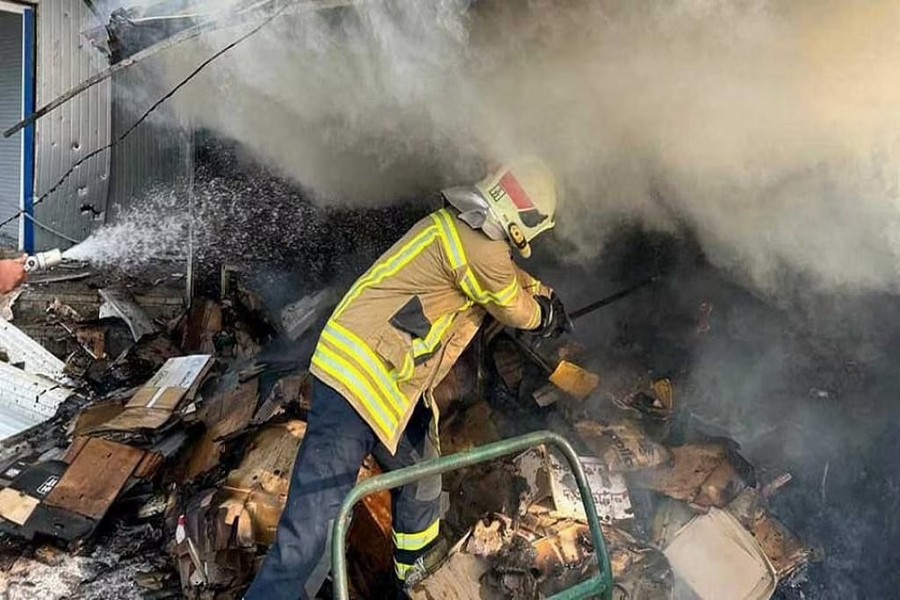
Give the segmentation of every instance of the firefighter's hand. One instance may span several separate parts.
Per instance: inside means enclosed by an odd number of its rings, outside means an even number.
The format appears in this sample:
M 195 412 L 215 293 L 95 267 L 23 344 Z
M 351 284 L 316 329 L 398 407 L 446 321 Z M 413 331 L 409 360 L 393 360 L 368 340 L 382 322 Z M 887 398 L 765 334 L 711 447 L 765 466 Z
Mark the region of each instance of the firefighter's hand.
M 550 298 L 539 296 L 534 297 L 541 309 L 541 320 L 539 326 L 533 333 L 544 338 L 555 338 L 567 332 L 573 332 L 574 326 L 566 311 L 562 302 L 555 293 Z
M 25 262 L 27 257 L 24 255 L 16 259 L 0 260 L 0 294 L 5 294 L 14 290 L 26 280 L 26 272 L 24 268 Z

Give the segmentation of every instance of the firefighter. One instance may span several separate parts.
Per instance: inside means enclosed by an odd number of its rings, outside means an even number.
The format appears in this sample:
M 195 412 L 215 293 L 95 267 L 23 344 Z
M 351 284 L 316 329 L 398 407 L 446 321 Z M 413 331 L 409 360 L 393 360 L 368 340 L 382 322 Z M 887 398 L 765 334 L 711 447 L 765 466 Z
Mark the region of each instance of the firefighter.
M 354 484 L 365 457 L 372 452 L 385 470 L 399 469 L 439 455 L 437 432 L 438 409 L 431 393 L 475 335 L 487 314 L 509 327 L 550 338 L 572 327 L 561 302 L 551 290 L 516 266 L 511 256 L 513 246 L 525 259 L 531 255 L 530 241 L 553 226 L 557 200 L 555 180 L 549 168 L 538 158 L 526 158 L 499 168 L 476 185 L 443 190 L 446 206 L 421 220 L 354 283 L 326 323 L 312 358 L 310 372 L 314 377 L 308 427 L 295 462 L 288 498 L 278 526 L 276 541 L 245 598 L 252 600 L 312 598 L 330 571 L 330 532 L 339 508 Z M 441 480 L 438 476 L 392 491 L 395 572 L 400 595 L 407 580 L 425 567 L 420 559 L 434 547 L 439 531 Z
M 26 273 L 24 268 L 26 257 L 24 254 L 21 258 L 0 260 L 0 294 L 5 294 L 11 292 L 24 282 L 26 278 Z

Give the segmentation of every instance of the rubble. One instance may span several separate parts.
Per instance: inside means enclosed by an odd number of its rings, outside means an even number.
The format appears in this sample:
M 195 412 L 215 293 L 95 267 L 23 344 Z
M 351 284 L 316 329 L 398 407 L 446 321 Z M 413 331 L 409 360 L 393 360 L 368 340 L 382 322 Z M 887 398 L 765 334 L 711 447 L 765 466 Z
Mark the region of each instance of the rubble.
M 0 409 L 3 415 L 0 431 L 5 438 L 24 432 L 53 417 L 60 405 L 74 394 L 73 390 L 38 375 L 34 375 L 0 361 Z
M 285 336 L 292 341 L 296 341 L 319 319 L 324 316 L 326 309 L 337 301 L 332 290 L 325 289 L 301 299 L 285 307 L 280 314 L 280 320 Z
M 11 544 L 0 588 L 19 598 L 35 576 L 47 579 L 34 589 L 49 598 L 172 595 L 200 598 L 239 598 L 273 539 L 287 495 L 294 458 L 303 440 L 311 399 L 309 375 L 296 362 L 272 361 L 261 353 L 275 336 L 294 341 L 310 331 L 336 296 L 330 288 L 294 301 L 270 318 L 261 300 L 236 277 L 229 277 L 223 298 L 197 299 L 189 309 L 174 313 L 170 300 L 106 285 L 53 294 L 53 286 L 84 286 L 89 279 L 46 284 L 19 297 L 15 318 L 19 326 L 0 320 L 0 401 L 9 438 L 0 443 L 0 527 Z M 617 598 L 663 600 L 687 586 L 697 598 L 769 598 L 778 583 L 797 574 L 817 554 L 768 508 L 769 497 L 791 478 L 783 476 L 762 487 L 753 468 L 729 439 L 699 438 L 672 443 L 668 434 L 675 415 L 675 385 L 670 378 L 643 379 L 638 386 L 613 390 L 580 365 L 584 350 L 573 343 L 539 348 L 542 364 L 534 365 L 532 355 L 500 336 L 473 345 L 434 393 L 440 409 L 443 453 L 463 452 L 543 425 L 563 431 L 578 448 L 611 558 Z M 563 591 L 597 573 L 594 549 L 574 477 L 554 450 L 536 448 L 508 460 L 445 475 L 444 549 L 411 591 L 412 598 L 541 598 Z M 391 495 L 384 491 L 358 504 L 350 531 L 349 566 L 353 595 L 359 598 L 384 597 L 392 577 Z M 382 471 L 371 456 L 359 472 L 360 481 Z M 554 385 L 554 373 L 566 381 Z
M 155 334 L 159 330 L 129 295 L 119 290 L 107 289 L 102 289 L 97 291 L 104 301 L 99 308 L 98 319 L 118 318 L 125 322 L 129 328 L 135 342 L 140 341 L 145 336 Z
M 774 567 L 753 536 L 728 512 L 713 508 L 706 514 L 697 516 L 681 529 L 663 551 L 679 581 L 697 597 L 702 600 L 757 599 L 761 600 L 770 598 L 776 587 L 777 579 Z

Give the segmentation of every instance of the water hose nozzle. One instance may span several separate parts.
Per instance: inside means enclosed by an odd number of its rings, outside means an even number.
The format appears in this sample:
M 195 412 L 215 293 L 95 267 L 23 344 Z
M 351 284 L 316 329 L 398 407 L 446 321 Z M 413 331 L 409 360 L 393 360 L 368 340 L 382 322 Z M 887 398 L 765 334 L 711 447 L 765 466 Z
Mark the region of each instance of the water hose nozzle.
M 37 253 L 26 258 L 24 267 L 25 271 L 30 273 L 45 270 L 63 263 L 63 257 L 60 249 L 55 249 L 49 251 Z

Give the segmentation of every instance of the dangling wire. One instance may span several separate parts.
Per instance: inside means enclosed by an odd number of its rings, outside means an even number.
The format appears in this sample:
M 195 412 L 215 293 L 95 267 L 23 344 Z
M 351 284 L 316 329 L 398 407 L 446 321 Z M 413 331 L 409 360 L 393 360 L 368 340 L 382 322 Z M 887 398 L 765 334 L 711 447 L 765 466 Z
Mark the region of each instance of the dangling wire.
M 127 137 L 157 109 L 188 83 L 208 65 L 233 48 L 254 35 L 270 23 L 298 0 L 289 0 L 260 23 L 212 55 L 195 68 L 192 72 L 152 105 L 125 131 L 113 141 L 87 154 L 76 162 L 43 194 L 35 199 L 32 206 L 37 206 L 59 189 L 77 168 L 92 158 L 104 152 L 113 148 Z M 21 210 L 0 223 L 0 227 L 10 223 L 18 218 L 26 212 Z

